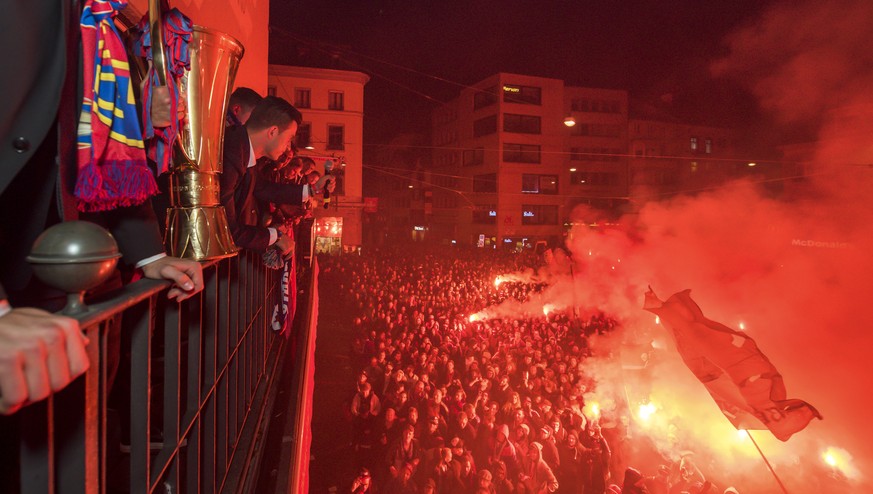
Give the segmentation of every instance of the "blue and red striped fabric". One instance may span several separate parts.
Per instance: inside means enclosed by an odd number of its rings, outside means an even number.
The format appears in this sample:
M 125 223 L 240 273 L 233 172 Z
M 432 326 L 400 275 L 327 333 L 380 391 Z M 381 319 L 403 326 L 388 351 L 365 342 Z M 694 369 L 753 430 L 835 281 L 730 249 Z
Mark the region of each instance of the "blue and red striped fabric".
M 176 115 L 179 98 L 179 81 L 186 71 L 190 69 L 190 58 L 188 46 L 192 39 L 193 25 L 190 19 L 175 8 L 163 14 L 163 33 L 165 48 L 165 58 L 167 65 L 167 85 L 170 89 L 171 105 L 171 115 Z M 171 162 L 173 145 L 179 132 L 179 123 L 174 117 L 169 127 L 155 128 L 152 124 L 149 111 L 152 95 L 152 88 L 160 85 L 157 72 L 150 67 L 148 78 L 149 82 L 144 91 L 143 100 L 145 137 L 148 155 L 157 165 L 158 175 L 168 171 Z M 141 35 L 134 48 L 134 53 L 152 61 L 151 36 L 148 15 L 145 15 L 137 27 Z
M 78 209 L 82 211 L 101 211 L 140 204 L 158 191 L 154 175 L 147 165 L 142 134 L 130 74 L 130 68 L 126 49 L 112 20 L 118 11 L 127 5 L 127 1 L 86 0 L 80 23 L 83 48 L 83 101 L 78 128 L 78 174 L 74 193 L 78 200 Z

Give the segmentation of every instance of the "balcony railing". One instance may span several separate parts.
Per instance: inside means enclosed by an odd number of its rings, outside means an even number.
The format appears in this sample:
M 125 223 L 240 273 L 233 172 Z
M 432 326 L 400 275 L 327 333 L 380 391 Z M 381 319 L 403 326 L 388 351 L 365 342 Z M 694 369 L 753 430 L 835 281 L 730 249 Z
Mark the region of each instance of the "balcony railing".
M 142 279 L 121 289 L 106 300 L 92 303 L 89 311 L 77 319 L 88 338 L 90 370 L 65 389 L 0 421 L 4 466 L 0 466 L 0 492 L 43 493 L 175 493 L 254 492 L 277 387 L 285 371 L 300 392 L 291 399 L 292 454 L 280 468 L 289 470 L 279 488 L 285 492 L 304 485 L 307 470 L 312 361 L 317 300 L 313 299 L 316 276 L 307 284 L 308 302 L 301 303 L 294 343 L 269 329 L 273 306 L 280 300 L 280 272 L 264 268 L 259 255 L 243 253 L 238 256 L 204 265 L 205 290 L 180 304 L 166 299 L 167 282 Z

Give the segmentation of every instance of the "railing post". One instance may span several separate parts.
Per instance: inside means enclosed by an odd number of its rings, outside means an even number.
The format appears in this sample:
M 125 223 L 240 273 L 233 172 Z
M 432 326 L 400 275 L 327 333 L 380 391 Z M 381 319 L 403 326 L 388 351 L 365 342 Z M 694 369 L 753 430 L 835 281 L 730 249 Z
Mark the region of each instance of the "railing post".
M 124 314 L 130 324 L 131 336 L 130 419 L 130 494 L 150 493 L 150 450 L 151 372 L 152 335 L 154 328 L 154 316 L 155 297 L 151 297 L 147 304 L 139 304 Z

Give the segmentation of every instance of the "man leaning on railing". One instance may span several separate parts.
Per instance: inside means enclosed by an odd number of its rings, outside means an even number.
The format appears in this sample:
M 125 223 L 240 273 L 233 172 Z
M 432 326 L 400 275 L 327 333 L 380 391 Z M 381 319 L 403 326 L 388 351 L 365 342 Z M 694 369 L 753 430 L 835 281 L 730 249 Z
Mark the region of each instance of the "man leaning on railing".
M 72 189 L 70 174 L 64 168 L 70 154 L 62 145 L 74 138 L 75 130 L 62 126 L 75 104 L 70 104 L 69 95 L 79 84 L 76 58 L 95 59 L 70 50 L 79 44 L 78 20 L 82 12 L 72 12 L 67 2 L 42 0 L 27 3 L 28 16 L 0 16 L 0 45 L 17 47 L 7 60 L 9 69 L 0 74 L 0 93 L 9 104 L 0 109 L 0 199 L 2 259 L 0 274 L 17 289 L 31 288 L 30 275 L 23 258 L 36 236 L 48 224 L 58 221 L 64 201 L 55 199 L 57 181 L 64 190 Z M 75 320 L 30 307 L 12 308 L 4 290 L 0 286 L 0 413 L 9 414 L 62 388 L 89 368 L 85 348 L 87 342 Z M 203 289 L 203 274 L 198 262 L 165 256 L 158 226 L 149 201 L 146 197 L 131 207 L 106 207 L 105 219 L 117 240 L 127 263 L 142 270 L 143 277 L 172 281 L 168 297 L 181 301 Z M 169 94 L 164 92 L 154 98 L 150 111 L 155 126 L 169 125 L 172 114 Z M 113 11 L 100 18 L 99 5 L 94 10 L 96 23 L 112 24 Z M 136 113 L 124 115 L 133 126 L 139 125 Z M 21 297 L 22 301 L 38 300 L 44 289 L 31 298 Z M 100 3 L 90 1 L 84 2 L 87 10 Z M 80 162 L 83 137 L 80 126 Z M 88 88 L 85 84 L 85 100 L 89 101 Z M 103 163 L 105 157 L 99 157 L 94 163 Z

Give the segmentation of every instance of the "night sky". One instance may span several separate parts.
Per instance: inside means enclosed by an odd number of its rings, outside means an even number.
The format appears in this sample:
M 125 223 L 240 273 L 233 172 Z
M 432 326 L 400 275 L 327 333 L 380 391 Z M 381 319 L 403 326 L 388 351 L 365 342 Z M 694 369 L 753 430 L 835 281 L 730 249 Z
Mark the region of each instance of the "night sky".
M 755 19 L 772 2 L 756 0 L 719 1 L 679 0 L 668 2 L 641 1 L 443 1 L 311 1 L 271 2 L 270 63 L 310 65 L 364 71 L 372 77 L 365 91 L 365 142 L 372 145 L 386 142 L 399 133 L 427 131 L 431 108 L 458 95 L 460 85 L 472 84 L 499 71 L 558 78 L 575 85 L 629 90 L 632 101 L 653 101 L 668 93 L 673 95 L 676 116 L 690 121 L 718 125 L 737 125 L 755 117 L 757 108 L 753 98 L 735 82 L 710 76 L 709 64 L 726 54 L 725 35 Z

